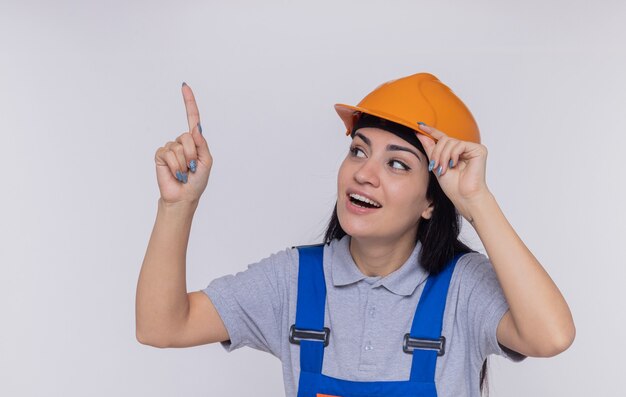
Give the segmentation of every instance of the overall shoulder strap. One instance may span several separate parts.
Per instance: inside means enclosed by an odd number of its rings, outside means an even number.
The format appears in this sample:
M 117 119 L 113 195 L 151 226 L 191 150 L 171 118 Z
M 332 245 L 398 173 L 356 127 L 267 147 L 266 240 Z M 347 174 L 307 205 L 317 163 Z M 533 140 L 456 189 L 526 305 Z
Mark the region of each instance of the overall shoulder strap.
M 301 371 L 321 373 L 322 367 L 324 348 L 328 343 L 330 330 L 324 327 L 326 292 L 326 287 L 323 268 L 323 245 L 298 247 L 299 257 L 298 289 L 297 294 L 296 321 L 290 330 L 290 342 L 300 344 L 300 363 Z
M 436 361 L 438 356 L 445 354 L 445 338 L 441 334 L 447 295 L 452 274 L 458 260 L 463 254 L 456 255 L 445 267 L 440 273 L 428 277 L 415 312 L 410 334 L 405 335 L 404 347 L 405 352 L 413 354 L 412 368 L 410 377 L 411 381 L 428 382 L 434 382 L 435 376 Z

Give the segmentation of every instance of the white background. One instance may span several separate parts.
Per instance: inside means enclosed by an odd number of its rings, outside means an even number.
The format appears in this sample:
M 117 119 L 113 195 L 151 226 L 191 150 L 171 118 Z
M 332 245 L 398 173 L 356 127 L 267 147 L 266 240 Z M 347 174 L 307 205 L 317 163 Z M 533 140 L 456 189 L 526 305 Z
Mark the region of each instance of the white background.
M 464 100 L 478 121 L 488 153 L 488 184 L 512 225 L 555 280 L 571 307 L 578 334 L 572 348 L 552 359 L 529 359 L 519 365 L 493 357 L 490 372 L 493 396 L 616 395 L 623 392 L 626 317 L 624 299 L 626 272 L 623 259 L 626 189 L 623 168 L 626 116 L 626 3 L 621 1 L 403 1 L 205 1 L 169 3 L 150 1 L 0 1 L 0 117 L 2 181 L 0 199 L 0 396 L 236 396 L 284 394 L 279 360 L 248 348 L 227 355 L 218 344 L 185 349 L 159 349 L 139 344 L 135 338 L 135 286 L 156 213 L 158 195 L 153 158 L 157 149 L 186 130 L 180 83 L 186 80 L 196 92 L 205 131 L 216 163 L 194 219 L 187 260 L 188 291 L 203 289 L 215 277 L 245 269 L 247 265 L 287 246 L 319 242 L 335 198 L 336 170 L 350 143 L 332 106 L 336 102 L 355 104 L 379 83 L 425 70 L 436 75 Z M 466 228 L 463 235 L 479 250 L 481 242 Z

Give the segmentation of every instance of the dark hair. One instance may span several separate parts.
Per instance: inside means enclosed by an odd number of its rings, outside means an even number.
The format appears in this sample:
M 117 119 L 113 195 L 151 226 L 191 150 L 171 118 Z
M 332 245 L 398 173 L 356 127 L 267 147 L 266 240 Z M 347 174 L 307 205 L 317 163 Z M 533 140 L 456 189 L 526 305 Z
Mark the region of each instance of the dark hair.
M 434 206 L 431 219 L 420 218 L 417 229 L 416 240 L 421 242 L 422 246 L 419 259 L 421 266 L 430 274 L 437 274 L 456 254 L 472 252 L 474 251 L 458 239 L 461 223 L 461 217 L 452 202 L 445 194 L 441 188 L 434 173 L 430 172 L 426 194 L 426 198 L 431 201 Z M 362 113 L 357 115 L 351 135 L 353 136 L 357 129 L 367 127 L 376 127 L 390 132 L 410 142 L 426 157 L 426 153 L 421 143 L 415 136 L 416 132 L 408 127 L 368 114 Z M 337 202 L 334 207 L 324 238 L 324 243 L 328 244 L 335 239 L 340 239 L 347 234 L 341 226 L 337 214 Z M 485 360 L 480 373 L 480 385 L 481 393 L 486 384 L 487 360 Z

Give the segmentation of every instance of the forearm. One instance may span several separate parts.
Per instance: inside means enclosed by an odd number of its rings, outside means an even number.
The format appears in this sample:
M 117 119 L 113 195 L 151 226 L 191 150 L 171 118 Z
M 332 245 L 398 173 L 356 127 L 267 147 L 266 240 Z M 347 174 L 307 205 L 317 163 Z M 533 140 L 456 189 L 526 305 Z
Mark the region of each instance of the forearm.
M 158 345 L 162 345 L 167 342 L 167 338 L 186 317 L 189 307 L 186 285 L 186 253 L 192 221 L 197 204 L 193 203 L 185 204 L 168 205 L 159 199 L 157 216 L 139 276 L 136 295 L 136 330 L 137 338 L 143 343 Z
M 472 222 L 486 250 L 505 295 L 518 337 L 525 344 L 529 351 L 538 352 L 564 351 L 574 338 L 575 330 L 571 313 L 564 298 L 551 278 L 520 238 L 504 216 L 493 195 L 487 194 L 484 199 L 480 200 L 471 208 L 470 215 Z

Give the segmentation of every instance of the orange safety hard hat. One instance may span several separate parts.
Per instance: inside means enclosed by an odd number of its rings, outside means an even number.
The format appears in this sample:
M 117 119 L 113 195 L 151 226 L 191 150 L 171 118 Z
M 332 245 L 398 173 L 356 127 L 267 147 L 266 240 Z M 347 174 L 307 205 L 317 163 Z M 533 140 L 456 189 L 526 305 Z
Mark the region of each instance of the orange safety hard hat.
M 336 104 L 335 108 L 347 128 L 346 136 L 351 134 L 354 125 L 361 113 L 365 113 L 391 121 L 415 130 L 422 134 L 431 137 L 425 132 L 420 130 L 417 122 L 422 122 L 443 132 L 447 135 L 456 139 L 480 143 L 480 135 L 478 127 L 470 111 L 460 99 L 453 93 L 451 89 L 438 80 L 434 75 L 427 73 L 420 73 L 383 83 L 366 96 L 357 106 L 353 106 L 342 104 Z

